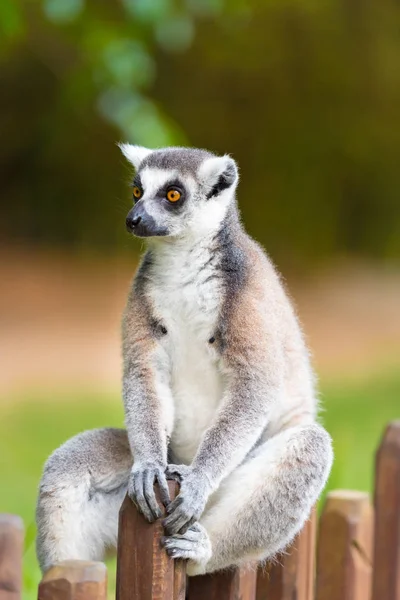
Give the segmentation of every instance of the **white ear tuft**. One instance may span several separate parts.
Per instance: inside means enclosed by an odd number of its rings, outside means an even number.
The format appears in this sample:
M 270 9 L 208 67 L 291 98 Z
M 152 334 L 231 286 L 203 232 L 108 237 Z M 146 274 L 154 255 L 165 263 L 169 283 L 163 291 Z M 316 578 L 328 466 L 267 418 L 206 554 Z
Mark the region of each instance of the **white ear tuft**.
M 152 150 L 141 146 L 133 145 L 126 143 L 119 143 L 118 145 L 121 151 L 130 163 L 134 166 L 136 170 L 139 168 L 140 164 L 146 156 L 153 152 Z
M 211 195 L 217 195 L 225 189 L 237 184 L 238 180 L 238 170 L 235 162 L 228 154 L 221 157 L 213 157 L 205 160 L 201 165 L 198 172 L 199 179 L 208 187 L 210 188 Z

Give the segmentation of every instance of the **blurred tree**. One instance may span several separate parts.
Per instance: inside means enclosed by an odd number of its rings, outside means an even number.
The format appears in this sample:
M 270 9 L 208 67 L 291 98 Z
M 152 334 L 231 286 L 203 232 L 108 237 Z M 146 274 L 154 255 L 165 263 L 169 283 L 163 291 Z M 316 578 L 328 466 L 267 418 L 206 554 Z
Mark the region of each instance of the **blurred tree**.
M 193 144 L 233 153 L 242 167 L 241 206 L 246 223 L 255 236 L 277 256 L 292 260 L 325 257 L 334 253 L 361 253 L 379 257 L 400 257 L 400 171 L 396 165 L 400 150 L 400 69 L 399 6 L 393 3 L 348 2 L 300 0 L 281 2 L 251 0 L 242 10 L 230 11 L 223 18 L 200 27 L 193 45 L 184 55 L 157 54 L 158 72 L 155 94 L 169 114 L 180 122 Z M 179 94 L 170 94 L 170 81 L 180 83 Z
M 120 173 L 123 162 L 114 142 L 121 138 L 151 145 L 164 145 L 186 140 L 179 128 L 145 92 L 154 81 L 155 69 L 151 46 L 156 37 L 161 45 L 168 45 L 168 28 L 175 24 L 173 49 L 182 49 L 192 40 L 192 21 L 168 0 L 149 2 L 124 0 L 120 3 L 53 0 L 4 0 L 0 7 L 0 29 L 2 36 L 0 51 L 0 128 L 3 140 L 7 140 L 0 152 L 0 177 L 5 208 L 0 232 L 7 237 L 11 236 L 29 243 L 33 241 L 91 247 L 109 247 L 123 243 L 123 220 L 128 204 L 128 191 Z
M 231 0 L 122 0 L 118 2 L 73 0 L 2 0 L 0 7 L 0 129 L 4 142 L 0 154 L 0 174 L 5 207 L 1 232 L 8 237 L 18 235 L 22 240 L 101 247 L 124 247 L 123 217 L 128 205 L 122 164 L 113 141 L 123 138 L 154 147 L 172 143 L 188 143 L 235 155 L 243 171 L 240 200 L 247 228 L 280 260 L 293 262 L 330 256 L 336 253 L 354 253 L 386 258 L 400 258 L 400 172 L 397 165 L 400 148 L 400 37 L 400 6 L 389 0 L 379 3 L 342 0 Z

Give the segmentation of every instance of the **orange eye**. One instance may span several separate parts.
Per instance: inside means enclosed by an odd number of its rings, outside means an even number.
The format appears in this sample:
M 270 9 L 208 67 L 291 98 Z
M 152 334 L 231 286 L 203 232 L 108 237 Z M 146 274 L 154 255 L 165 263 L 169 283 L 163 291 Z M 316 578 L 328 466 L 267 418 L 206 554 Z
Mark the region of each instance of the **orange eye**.
M 172 189 L 168 191 L 166 196 L 169 201 L 173 203 L 178 201 L 181 197 L 181 193 L 177 190 L 176 189 Z
M 142 195 L 142 192 L 140 188 L 136 186 L 134 186 L 133 191 L 133 195 L 135 199 L 139 199 Z

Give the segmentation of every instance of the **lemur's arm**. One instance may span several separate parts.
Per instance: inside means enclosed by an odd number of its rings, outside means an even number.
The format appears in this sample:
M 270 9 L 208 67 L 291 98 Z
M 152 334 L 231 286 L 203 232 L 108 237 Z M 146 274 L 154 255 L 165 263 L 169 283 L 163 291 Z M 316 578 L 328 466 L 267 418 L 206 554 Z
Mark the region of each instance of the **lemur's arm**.
M 275 324 L 275 319 L 260 314 L 257 299 L 250 298 L 236 308 L 236 314 L 232 315 L 223 345 L 222 354 L 230 382 L 220 410 L 217 414 L 213 424 L 206 432 L 191 466 L 189 470 L 184 469 L 182 475 L 181 493 L 168 508 L 170 515 L 165 521 L 165 525 L 171 533 L 182 532 L 201 515 L 208 497 L 234 468 L 240 464 L 255 444 L 268 423 L 272 406 L 278 401 L 283 388 L 284 365 L 280 333 Z M 171 466 L 167 475 L 179 475 L 179 467 Z
M 129 495 L 136 503 L 144 515 L 151 522 L 162 515 L 154 494 L 153 485 L 156 480 L 159 484 L 163 501 L 166 505 L 169 501 L 168 487 L 165 476 L 165 471 L 167 464 L 167 435 L 172 419 L 172 402 L 168 383 L 166 369 L 163 369 L 158 338 L 162 331 L 158 331 L 156 323 L 152 324 L 147 308 L 141 296 L 133 289 L 128 301 L 123 323 L 123 351 L 124 359 L 123 392 L 127 433 L 134 460 L 128 491 Z

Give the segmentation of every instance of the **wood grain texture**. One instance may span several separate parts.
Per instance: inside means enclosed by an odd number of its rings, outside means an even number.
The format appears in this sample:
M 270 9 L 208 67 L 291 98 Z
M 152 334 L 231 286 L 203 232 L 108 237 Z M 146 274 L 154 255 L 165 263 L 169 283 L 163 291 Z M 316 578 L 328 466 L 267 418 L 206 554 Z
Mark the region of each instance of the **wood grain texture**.
M 247 568 L 240 568 L 199 576 L 189 578 L 189 583 L 188 600 L 255 600 L 257 572 L 255 566 Z
M 105 565 L 101 562 L 79 561 L 64 561 L 48 570 L 43 577 L 38 589 L 38 600 L 106 600 L 107 596 L 107 570 Z
M 171 560 L 160 544 L 161 537 L 165 534 L 160 519 L 152 524 L 148 523 L 136 508 L 127 495 L 120 509 L 117 560 L 117 600 L 183 600 L 185 593 L 185 562 Z M 177 482 L 169 481 L 169 485 L 171 500 L 178 494 L 178 486 Z M 156 485 L 156 493 L 159 504 L 163 508 L 159 498 L 158 489 Z
M 175 566 L 174 575 L 174 593 L 173 600 L 185 600 L 186 594 L 186 562 L 181 560 L 175 561 L 174 568 Z
M 368 494 L 362 492 L 346 491 L 336 491 L 328 494 L 325 506 L 320 521 L 317 556 L 317 577 L 316 600 L 369 600 L 371 593 L 373 526 L 373 511 Z
M 316 519 L 315 510 L 313 510 L 303 529 L 286 552 L 279 555 L 276 560 L 263 567 L 259 567 L 257 581 L 257 589 L 256 600 L 314 600 L 315 552 Z
M 373 579 L 373 600 L 400 600 L 400 421 L 389 424 L 384 433 L 376 458 L 375 491 L 374 500 L 375 514 L 374 574 Z
M 24 531 L 22 519 L 14 515 L 8 514 L 0 514 L 0 600 L 20 600 L 22 592 L 22 562 L 24 535 Z

